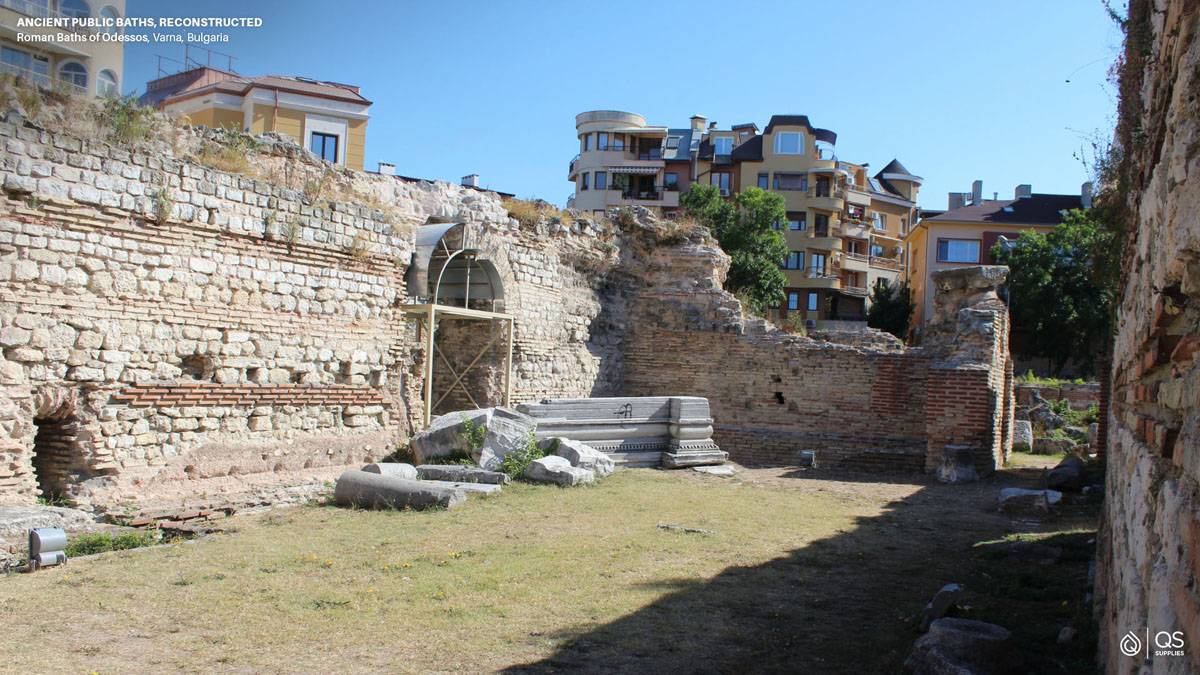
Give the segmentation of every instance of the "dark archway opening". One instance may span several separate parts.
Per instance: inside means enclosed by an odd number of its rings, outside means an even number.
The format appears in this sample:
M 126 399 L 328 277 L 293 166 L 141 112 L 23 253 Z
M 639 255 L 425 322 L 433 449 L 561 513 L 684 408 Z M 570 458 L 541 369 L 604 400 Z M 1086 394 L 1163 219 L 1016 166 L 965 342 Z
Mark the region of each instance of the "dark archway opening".
M 34 423 L 37 429 L 34 442 L 32 462 L 34 474 L 42 499 L 51 502 L 61 501 L 64 497 L 69 483 L 69 474 L 75 453 L 78 426 L 76 418 L 68 413 L 58 417 L 34 417 Z

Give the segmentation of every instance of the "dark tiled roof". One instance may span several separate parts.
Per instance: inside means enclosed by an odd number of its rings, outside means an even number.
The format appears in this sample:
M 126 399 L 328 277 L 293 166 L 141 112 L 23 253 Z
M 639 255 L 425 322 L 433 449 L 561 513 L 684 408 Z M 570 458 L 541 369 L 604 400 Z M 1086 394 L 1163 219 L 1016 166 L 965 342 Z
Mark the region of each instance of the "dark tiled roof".
M 923 218 L 924 221 L 941 222 L 969 222 L 1043 225 L 1053 226 L 1062 222 L 1061 211 L 1082 208 L 1082 201 L 1080 195 L 1034 194 L 1027 198 L 1010 200 L 984 200 L 980 203 L 942 212 L 937 215 Z
M 764 134 L 770 134 L 776 125 L 783 126 L 803 126 L 811 131 L 812 127 L 806 115 L 773 115 L 764 131 Z
M 763 137 L 760 135 L 755 135 L 732 150 L 731 158 L 735 161 L 760 161 L 763 159 L 762 150 Z
M 887 173 L 908 175 L 912 176 L 913 174 L 906 169 L 897 159 L 893 159 L 890 163 L 885 166 L 880 172 L 876 174 L 877 178 Z
M 255 86 L 369 105 L 372 103 L 361 95 L 358 87 L 332 82 L 324 82 L 302 77 L 270 75 L 253 78 L 209 68 L 198 68 L 191 71 L 158 79 L 149 83 L 147 93 L 138 99 L 142 105 L 156 107 L 173 98 L 189 98 L 208 92 L 225 92 L 242 96 Z
M 662 152 L 664 160 L 669 160 L 690 159 L 690 151 L 692 132 L 691 128 L 673 128 L 667 130 L 667 137 L 679 137 L 679 142 L 676 148 L 664 147 Z

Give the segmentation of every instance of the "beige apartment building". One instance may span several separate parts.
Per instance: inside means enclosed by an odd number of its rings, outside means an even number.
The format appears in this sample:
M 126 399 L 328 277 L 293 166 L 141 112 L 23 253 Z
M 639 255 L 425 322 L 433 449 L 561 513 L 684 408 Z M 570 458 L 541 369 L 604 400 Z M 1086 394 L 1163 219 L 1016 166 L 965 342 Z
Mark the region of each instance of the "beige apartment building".
M 357 86 L 302 77 L 273 75 L 251 77 L 206 66 L 202 66 L 156 79 L 148 83 L 146 93 L 139 99 L 143 105 L 155 107 L 194 125 L 216 128 L 240 129 L 255 135 L 270 131 L 288 135 L 319 156 L 333 163 L 360 171 L 364 169 L 366 132 L 371 102 L 364 97 Z
M 919 341 L 924 327 L 933 320 L 932 305 L 934 290 L 929 275 L 934 271 L 971 265 L 992 263 L 991 251 L 997 243 L 1016 240 L 1023 231 L 1048 233 L 1063 221 L 1063 211 L 1090 208 L 1092 183 L 1084 183 L 1079 194 L 1074 195 L 1034 193 L 1030 184 L 1017 185 L 1012 199 L 983 199 L 983 181 L 975 180 L 970 193 L 949 193 L 947 211 L 923 210 L 918 224 L 908 233 L 906 240 L 912 251 L 912 261 L 906 273 L 916 307 L 912 324 L 912 340 Z
M 813 126 L 804 115 L 774 115 L 761 132 L 755 123 L 741 124 L 723 130 L 696 114 L 685 128 L 649 127 L 641 115 L 616 111 L 591 111 L 575 117 L 581 152 L 571 163 L 568 177 L 577 187 L 567 206 L 596 213 L 615 206 L 634 204 L 660 208 L 665 214 L 679 209 L 678 193 L 687 191 L 693 183 L 716 186 L 728 198 L 749 187 L 758 187 L 784 197 L 788 222 L 778 224 L 790 249 L 784 270 L 787 281 L 784 304 L 776 310 L 778 319 L 789 320 L 798 313 L 807 327 L 860 327 L 865 319 L 870 288 L 880 279 L 894 285 L 904 280 L 907 263 L 906 235 L 917 214 L 916 201 L 922 180 L 894 159 L 874 175 L 867 164 L 842 161 L 835 156 L 836 133 Z
M 123 30 L 115 26 L 103 27 L 72 26 L 60 28 L 42 27 L 17 27 L 21 18 L 54 19 L 108 19 L 112 23 L 125 16 L 125 0 L 0 0 L 0 71 L 28 79 L 48 88 L 58 88 L 74 94 L 98 97 L 119 96 L 123 87 L 123 42 L 117 39 Z M 70 39 L 58 39 L 59 34 Z

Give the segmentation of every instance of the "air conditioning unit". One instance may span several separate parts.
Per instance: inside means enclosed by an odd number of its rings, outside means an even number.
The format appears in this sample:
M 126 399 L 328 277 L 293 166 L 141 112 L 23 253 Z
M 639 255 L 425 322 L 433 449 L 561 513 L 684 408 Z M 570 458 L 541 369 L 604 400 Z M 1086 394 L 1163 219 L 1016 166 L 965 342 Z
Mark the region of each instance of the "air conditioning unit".
M 804 324 L 806 329 L 816 329 L 817 325 L 817 321 L 814 319 L 805 319 Z
M 898 245 L 894 247 L 894 252 L 897 256 L 903 252 L 903 247 L 899 245 Z
M 727 197 L 731 194 L 729 188 L 719 188 L 719 193 L 721 197 Z

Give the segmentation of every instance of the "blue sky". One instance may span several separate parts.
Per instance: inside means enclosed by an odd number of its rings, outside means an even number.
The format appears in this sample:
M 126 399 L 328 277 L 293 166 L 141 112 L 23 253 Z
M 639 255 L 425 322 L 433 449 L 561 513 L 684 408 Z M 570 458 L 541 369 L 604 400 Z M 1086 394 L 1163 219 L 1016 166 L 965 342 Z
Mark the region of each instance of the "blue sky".
M 286 74 L 357 84 L 372 102 L 365 163 L 392 162 L 400 174 L 453 181 L 476 172 L 487 187 L 563 204 L 574 188 L 566 179 L 569 160 L 577 153 L 573 115 L 591 109 L 619 109 L 644 114 L 650 124 L 680 126 L 698 112 L 722 127 L 753 121 L 764 127 L 772 114 L 807 114 L 814 125 L 838 132 L 838 157 L 880 168 L 895 156 L 925 180 L 919 204 L 927 208 L 945 208 L 947 191 L 968 191 L 973 179 L 983 179 L 985 196 L 1010 197 L 1016 184 L 1031 183 L 1035 192 L 1075 193 L 1088 174 L 1075 155 L 1097 135 L 1110 136 L 1116 98 L 1105 72 L 1120 50 L 1120 34 L 1098 0 L 978 2 L 974 0 L 821 2 L 610 2 L 596 3 L 497 1 L 426 2 L 188 1 L 127 0 L 128 16 L 261 16 L 263 27 L 228 31 L 231 41 L 208 46 L 236 57 L 233 69 L 245 75 Z M 150 42 L 126 47 L 123 90 L 141 92 L 156 74 L 157 54 L 182 60 L 182 45 Z

